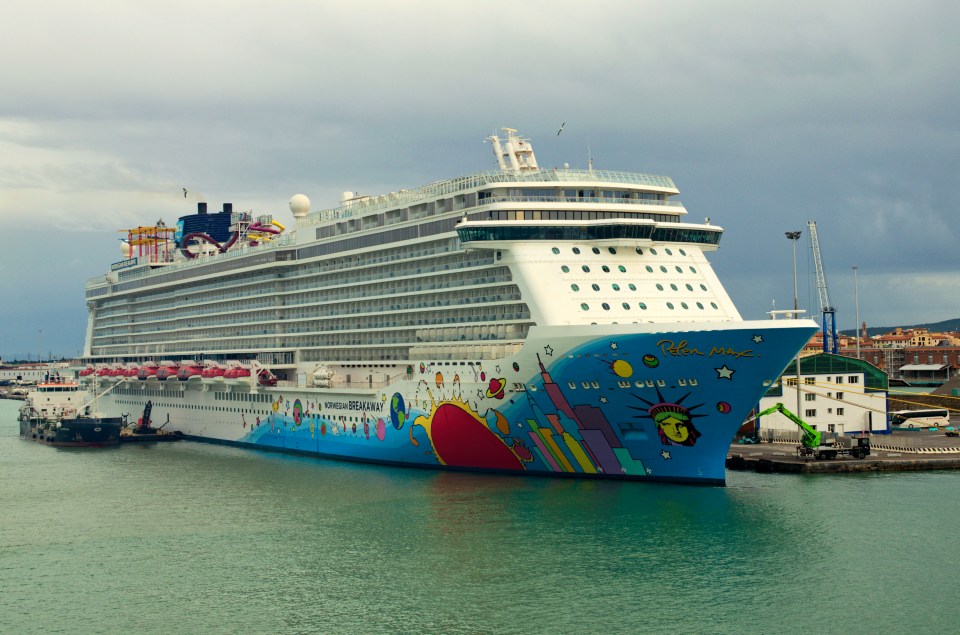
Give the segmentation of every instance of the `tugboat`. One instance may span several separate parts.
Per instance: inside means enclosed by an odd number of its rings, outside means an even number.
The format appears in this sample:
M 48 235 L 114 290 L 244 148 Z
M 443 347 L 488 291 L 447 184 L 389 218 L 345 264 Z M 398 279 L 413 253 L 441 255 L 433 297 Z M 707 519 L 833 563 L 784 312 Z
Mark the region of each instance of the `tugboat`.
M 119 444 L 120 431 L 124 423 L 123 417 L 108 417 L 94 416 L 88 404 L 79 404 L 89 395 L 74 381 L 56 376 L 40 382 L 35 389 L 30 391 L 19 412 L 20 437 L 36 440 L 57 447 L 100 447 Z
M 147 401 L 142 415 L 135 426 L 123 428 L 120 434 L 120 442 L 127 443 L 137 443 L 180 440 L 184 436 L 179 432 L 169 432 L 162 429 L 166 424 L 166 422 L 158 428 L 153 428 L 151 424 L 152 401 Z

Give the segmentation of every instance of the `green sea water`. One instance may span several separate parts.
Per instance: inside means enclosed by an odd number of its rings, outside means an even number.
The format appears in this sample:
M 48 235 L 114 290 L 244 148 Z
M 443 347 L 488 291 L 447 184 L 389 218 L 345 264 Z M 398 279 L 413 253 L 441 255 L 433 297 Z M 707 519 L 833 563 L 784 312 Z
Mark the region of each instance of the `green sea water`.
M 956 597 L 960 570 L 958 472 L 828 476 L 763 475 L 730 471 L 726 488 L 472 475 L 332 462 L 190 442 L 106 449 L 57 449 L 18 439 L 15 401 L 0 401 L 0 633 L 946 633 L 960 630 Z

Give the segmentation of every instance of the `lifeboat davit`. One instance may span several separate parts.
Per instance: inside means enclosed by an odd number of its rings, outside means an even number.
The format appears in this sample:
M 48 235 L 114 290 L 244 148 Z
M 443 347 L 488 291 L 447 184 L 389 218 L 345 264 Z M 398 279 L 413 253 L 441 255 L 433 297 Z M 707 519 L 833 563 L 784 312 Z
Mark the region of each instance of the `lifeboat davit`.
M 196 362 L 190 361 L 185 361 L 180 364 L 176 374 L 178 380 L 186 381 L 193 377 L 201 378 L 203 370 Z
M 146 362 L 138 368 L 137 377 L 140 380 L 145 380 L 151 378 L 155 378 L 158 368 L 156 364 L 152 362 Z

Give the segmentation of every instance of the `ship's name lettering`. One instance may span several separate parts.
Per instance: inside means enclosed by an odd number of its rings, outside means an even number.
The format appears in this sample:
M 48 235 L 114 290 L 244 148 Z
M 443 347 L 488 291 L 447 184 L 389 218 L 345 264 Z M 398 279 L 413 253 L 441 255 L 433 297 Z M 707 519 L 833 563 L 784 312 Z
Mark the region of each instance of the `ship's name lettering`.
M 379 401 L 348 400 L 350 401 L 329 401 L 324 403 L 324 409 L 331 410 L 366 411 L 375 411 L 379 412 L 383 407 L 383 402 Z
M 753 357 L 753 353 L 752 349 L 747 349 L 739 351 L 729 347 L 712 347 L 708 354 L 694 347 L 689 346 L 687 340 L 682 340 L 678 342 L 671 340 L 660 340 L 657 344 L 663 354 L 678 357 L 695 356 L 705 356 L 709 357 L 720 356 L 726 356 L 733 357 L 737 359 L 744 357 Z

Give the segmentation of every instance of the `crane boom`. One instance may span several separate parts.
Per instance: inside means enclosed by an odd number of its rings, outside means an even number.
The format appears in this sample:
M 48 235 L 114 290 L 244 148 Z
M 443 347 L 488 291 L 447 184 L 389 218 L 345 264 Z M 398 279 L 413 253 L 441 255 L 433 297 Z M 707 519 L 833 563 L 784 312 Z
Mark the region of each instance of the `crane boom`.
M 807 221 L 817 280 L 817 284 L 822 314 L 823 351 L 837 354 L 838 348 L 838 339 L 836 330 L 835 309 L 830 302 L 825 274 L 822 262 L 816 225 L 816 221 Z
M 756 414 L 755 419 L 775 412 L 779 412 L 788 418 L 803 430 L 803 437 L 801 441 L 803 446 L 814 450 L 820 446 L 821 438 L 821 433 L 787 409 L 782 403 L 778 403 L 773 406 L 762 411 Z

